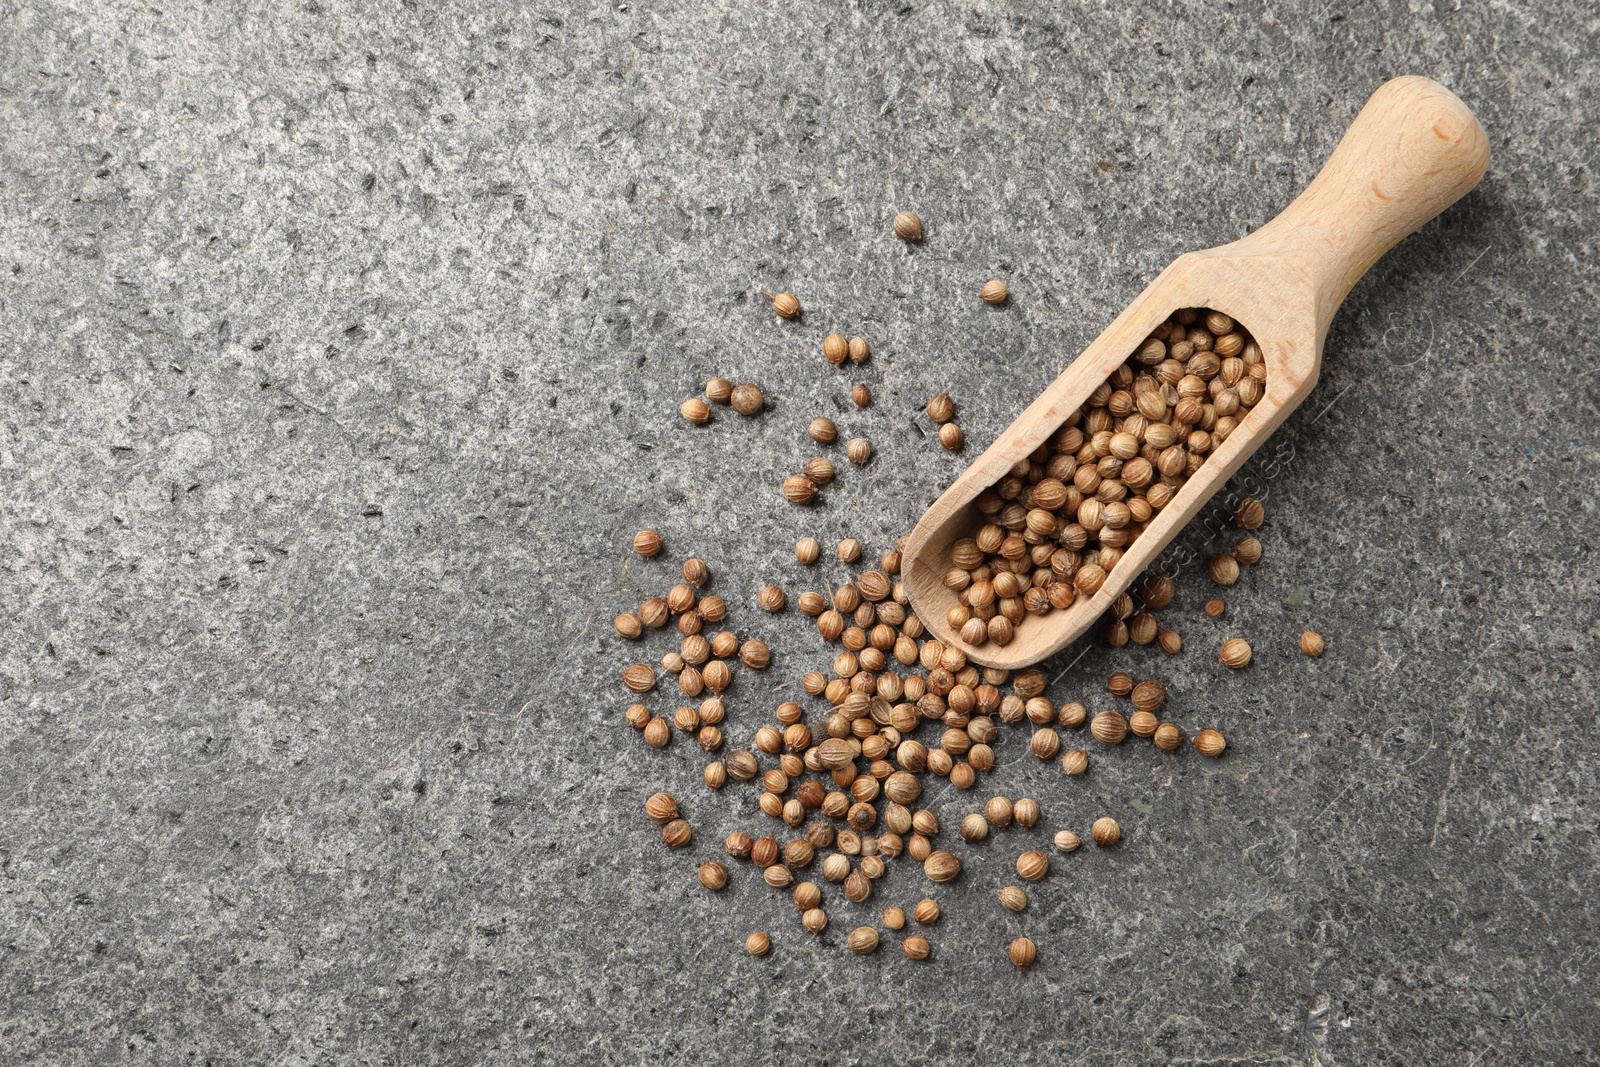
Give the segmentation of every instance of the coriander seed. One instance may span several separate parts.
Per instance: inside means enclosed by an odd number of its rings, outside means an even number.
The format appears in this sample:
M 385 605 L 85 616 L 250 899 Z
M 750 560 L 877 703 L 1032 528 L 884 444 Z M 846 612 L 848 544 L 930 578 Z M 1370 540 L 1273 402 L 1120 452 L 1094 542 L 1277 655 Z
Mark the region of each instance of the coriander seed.
M 678 818 L 679 811 L 676 799 L 670 794 L 663 792 L 658 792 L 647 798 L 645 808 L 647 816 L 653 821 L 663 825 Z
M 682 564 L 681 573 L 684 581 L 695 588 L 703 587 L 710 578 L 709 566 L 703 561 L 697 558 L 690 558 Z
M 846 445 L 846 455 L 852 464 L 859 466 L 866 464 L 872 456 L 872 446 L 866 438 L 852 438 Z
M 637 639 L 642 635 L 643 624 L 639 616 L 632 613 L 623 613 L 616 616 L 614 620 L 614 628 L 618 635 L 626 639 L 633 640 Z
M 651 597 L 642 602 L 638 613 L 641 621 L 645 625 L 652 628 L 659 628 L 665 625 L 670 619 L 671 611 L 666 599 L 662 597 Z
M 926 408 L 926 412 L 929 418 L 936 423 L 943 424 L 954 418 L 955 412 L 955 406 L 949 392 L 942 392 L 929 400 Z
M 636 704 L 629 707 L 625 714 L 625 719 L 629 725 L 635 729 L 642 730 L 648 723 L 651 717 L 649 710 L 644 705 Z
M 1232 556 L 1224 553 L 1217 553 L 1210 558 L 1207 565 L 1207 570 L 1210 578 L 1215 584 L 1223 586 L 1230 586 L 1236 583 L 1240 575 L 1239 561 Z
M 636 553 L 643 557 L 654 557 L 660 553 L 664 545 L 664 540 L 658 532 L 652 529 L 646 529 L 635 533 L 633 540 L 633 547 Z
M 634 663 L 623 670 L 621 675 L 624 686 L 634 693 L 646 693 L 653 689 L 656 683 L 656 676 L 654 671 L 649 665 L 641 663 Z
M 1101 817 L 1094 822 L 1091 828 L 1092 837 L 1096 844 L 1103 847 L 1108 847 L 1117 843 L 1121 837 L 1120 825 L 1113 819 L 1109 817 Z
M 973 843 L 983 840 L 988 836 L 989 824 L 982 814 L 973 813 L 964 817 L 959 828 L 960 835 L 967 843 Z
M 1255 536 L 1247 536 L 1237 539 L 1231 552 L 1233 557 L 1241 565 L 1253 565 L 1259 562 L 1263 554 L 1263 545 Z
M 814 907 L 804 910 L 802 917 L 802 924 L 805 929 L 812 934 L 819 935 L 826 930 L 828 923 L 827 913 L 821 907 Z
M 997 894 L 1000 904 L 1007 910 L 1014 913 L 1023 911 L 1029 902 L 1026 892 L 1019 886 L 1005 886 L 1000 889 Z
M 1117 745 L 1127 736 L 1127 720 L 1116 710 L 1106 710 L 1097 714 L 1091 722 L 1090 727 L 1092 736 L 1101 743 L 1107 745 Z
M 903 953 L 911 960 L 922 960 L 927 959 L 931 952 L 931 948 L 927 939 L 919 935 L 912 935 L 905 938 L 902 944 Z
M 741 383 L 734 386 L 731 393 L 731 405 L 735 411 L 744 416 L 752 416 L 761 411 L 764 405 L 764 396 L 760 388 L 751 383 Z
M 1182 743 L 1183 735 L 1180 727 L 1170 721 L 1159 724 L 1154 733 L 1153 740 L 1158 749 L 1168 752 L 1175 751 Z
M 775 296 L 764 292 L 761 294 L 768 296 L 772 301 L 774 313 L 781 318 L 791 320 L 798 317 L 801 313 L 801 306 L 794 294 L 787 292 L 780 293 Z
M 725 762 L 718 760 L 707 764 L 703 772 L 703 779 L 707 787 L 713 791 L 719 790 L 725 786 L 728 777 Z M 706 729 L 714 729 L 713 726 Z
M 937 850 L 929 854 L 924 863 L 925 874 L 932 883 L 943 884 L 952 881 L 960 874 L 962 865 L 960 859 L 946 850 Z
M 1325 640 L 1321 635 L 1313 631 L 1305 630 L 1300 638 L 1300 648 L 1305 655 L 1312 657 L 1320 657 L 1325 649 Z
M 1081 837 L 1071 830 L 1060 830 L 1054 836 L 1054 846 L 1063 853 L 1071 853 L 1081 846 Z
M 691 828 L 685 820 L 679 818 L 668 822 L 662 829 L 662 841 L 670 847 L 677 848 L 684 847 L 690 843 L 692 836 Z
M 982 300 L 992 305 L 997 305 L 1002 303 L 1008 298 L 1009 292 L 1007 285 L 1001 280 L 991 280 L 983 285 L 979 294 Z
M 1208 618 L 1218 618 L 1222 616 L 1226 609 L 1226 604 L 1224 599 L 1220 598 L 1212 598 L 1205 603 L 1203 611 Z
M 1037 850 L 1032 850 L 1021 853 L 1018 858 L 1015 865 L 1018 876 L 1029 881 L 1037 881 L 1048 875 L 1049 865 L 1049 858 L 1045 852 Z
M 870 345 L 864 338 L 857 336 L 851 338 L 849 345 L 849 357 L 853 365 L 860 365 L 866 362 L 870 355 Z
M 1135 683 L 1132 675 L 1125 672 L 1117 672 L 1108 677 L 1107 690 L 1115 696 L 1126 697 L 1131 694 Z
M 711 411 L 709 407 L 704 401 L 697 398 L 692 398 L 683 402 L 680 407 L 680 413 L 685 420 L 695 425 L 701 425 L 707 423 L 711 417 Z
M 750 859 L 753 843 L 749 835 L 741 831 L 734 831 L 725 840 L 725 850 L 729 856 L 738 859 Z
M 910 211 L 901 211 L 894 216 L 892 225 L 895 234 L 903 240 L 910 242 L 920 242 L 923 237 L 923 224 L 919 216 Z
M 822 444 L 832 443 L 837 437 L 837 428 L 831 419 L 824 416 L 818 416 L 811 421 L 808 428 L 808 434 L 815 441 Z
M 984 817 L 989 824 L 997 828 L 1003 828 L 1010 825 L 1014 817 L 1014 809 L 1012 804 L 1007 798 L 998 796 L 992 798 L 985 804 Z
M 1252 657 L 1252 651 L 1248 642 L 1241 638 L 1233 638 L 1224 642 L 1219 653 L 1219 661 L 1229 668 L 1240 669 L 1248 665 Z
M 947 450 L 951 452 L 958 452 L 962 449 L 964 441 L 964 435 L 959 425 L 953 422 L 947 422 L 940 426 L 938 437 L 940 444 Z
M 1062 762 L 1062 768 L 1065 773 L 1071 776 L 1080 776 L 1087 772 L 1088 766 L 1088 760 L 1087 753 L 1081 749 L 1075 749 L 1066 753 Z
M 900 908 L 891 906 L 884 909 L 882 913 L 882 921 L 885 928 L 892 931 L 899 931 L 905 927 L 907 920 L 905 912 Z
M 858 927 L 847 936 L 846 944 L 850 951 L 859 955 L 865 955 L 874 952 L 879 944 L 879 936 L 876 930 L 870 927 Z
M 712 891 L 719 891 L 727 885 L 727 871 L 722 863 L 712 860 L 703 862 L 699 865 L 698 872 L 699 880 L 703 887 Z
M 1167 688 L 1159 682 L 1152 680 L 1144 680 L 1134 686 L 1129 695 L 1135 708 L 1140 711 L 1153 712 L 1159 710 L 1166 700 Z
M 870 389 L 865 383 L 854 385 L 851 394 L 852 401 L 858 409 L 870 405 L 872 398 L 872 394 Z
M 707 399 L 714 403 L 721 404 L 726 404 L 730 401 L 734 387 L 732 382 L 725 378 L 719 377 L 712 377 L 705 386 L 705 392 Z
M 1214 758 L 1220 756 L 1226 749 L 1225 737 L 1219 732 L 1213 729 L 1207 729 L 1199 732 L 1194 738 L 1192 743 L 1203 755 Z
M 745 942 L 745 949 L 751 956 L 762 957 L 768 953 L 771 945 L 769 935 L 762 932 L 750 933 Z
M 820 554 L 820 545 L 815 538 L 805 537 L 796 542 L 795 553 L 797 561 L 803 565 L 810 565 L 816 562 Z
M 1021 798 L 1014 803 L 1013 810 L 1013 817 L 1017 826 L 1025 829 L 1033 827 L 1038 821 L 1041 816 L 1040 806 L 1030 798 Z
M 1157 636 L 1157 644 L 1166 654 L 1174 655 L 1181 651 L 1182 645 L 1182 639 L 1179 633 L 1173 630 L 1165 629 L 1159 629 Z
M 817 487 L 812 481 L 803 475 L 796 475 L 788 478 L 782 483 L 782 492 L 785 498 L 792 504 L 803 505 L 812 501 L 817 494 Z
M 924 898 L 914 907 L 912 916 L 915 922 L 921 925 L 930 925 L 938 921 L 942 912 L 939 905 L 935 900 Z
M 786 605 L 786 597 L 782 589 L 775 585 L 769 585 L 762 588 L 758 594 L 758 604 L 761 609 L 770 613 L 781 612 Z
M 1238 528 L 1246 530 L 1256 530 L 1263 524 L 1265 516 L 1264 506 L 1257 499 L 1246 497 L 1238 501 L 1234 509 L 1234 522 Z
M 805 912 L 820 905 L 822 897 L 820 888 L 814 882 L 806 881 L 797 884 L 793 891 L 794 906 L 797 911 Z
M 823 355 L 828 362 L 836 366 L 841 365 L 848 356 L 848 343 L 842 335 L 835 332 L 829 334 L 824 338 L 822 347 Z
M 1037 957 L 1037 949 L 1035 943 L 1026 937 L 1019 937 L 1010 944 L 1008 951 L 1008 956 L 1013 965 L 1020 969 L 1024 969 L 1032 965 Z
M 853 563 L 860 559 L 862 552 L 862 545 L 857 539 L 847 538 L 839 541 L 836 550 L 837 556 L 840 561 L 846 563 Z

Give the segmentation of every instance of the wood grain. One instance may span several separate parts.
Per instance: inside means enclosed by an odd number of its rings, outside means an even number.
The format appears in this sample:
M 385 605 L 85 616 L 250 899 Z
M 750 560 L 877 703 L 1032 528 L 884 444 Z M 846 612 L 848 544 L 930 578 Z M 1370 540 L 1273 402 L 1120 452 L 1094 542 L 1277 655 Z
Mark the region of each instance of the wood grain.
M 978 664 L 1015 669 L 1040 661 L 1084 634 L 1311 391 L 1320 371 L 1322 345 L 1333 316 L 1356 281 L 1385 252 L 1475 187 L 1488 166 L 1488 137 L 1469 109 L 1446 88 L 1422 77 L 1401 77 L 1381 86 L 1362 109 L 1319 174 L 1283 212 L 1257 231 L 1230 245 L 1184 254 L 1167 267 L 931 506 L 913 530 L 901 568 L 913 608 L 938 640 L 961 648 Z M 942 583 L 952 542 L 972 534 L 980 524 L 971 502 L 1047 439 L 1170 313 L 1181 307 L 1211 308 L 1231 316 L 1256 339 L 1268 369 L 1265 396 L 1130 546 L 1097 594 L 1041 617 L 1025 617 L 1010 645 L 967 646 L 945 620 L 957 596 Z

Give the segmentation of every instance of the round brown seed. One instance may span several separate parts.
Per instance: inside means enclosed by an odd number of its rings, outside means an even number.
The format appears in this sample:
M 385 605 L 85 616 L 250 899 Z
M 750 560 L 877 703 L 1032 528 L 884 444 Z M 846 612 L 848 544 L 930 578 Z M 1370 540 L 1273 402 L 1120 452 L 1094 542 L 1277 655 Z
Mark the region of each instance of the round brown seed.
M 1035 943 L 1026 937 L 1019 937 L 1010 944 L 1008 951 L 1009 960 L 1018 968 L 1023 969 L 1029 967 L 1034 963 L 1037 957 L 1037 949 Z
M 1094 822 L 1091 829 L 1092 836 L 1097 845 L 1108 847 L 1117 843 L 1121 837 L 1120 825 L 1113 819 L 1109 817 L 1102 817 Z
M 919 216 L 910 211 L 901 211 L 894 216 L 892 225 L 896 235 L 907 242 L 920 242 L 923 237 L 923 225 Z
M 750 933 L 745 942 L 745 949 L 750 955 L 759 957 L 764 956 L 769 952 L 771 944 L 768 934 L 761 932 Z
M 634 534 L 633 543 L 634 550 L 641 556 L 646 557 L 653 557 L 659 554 L 664 546 L 664 540 L 658 532 L 652 529 L 645 529 Z
M 996 279 L 985 283 L 981 289 L 979 294 L 982 300 L 992 305 L 997 305 L 1004 302 L 1010 293 L 1005 282 Z

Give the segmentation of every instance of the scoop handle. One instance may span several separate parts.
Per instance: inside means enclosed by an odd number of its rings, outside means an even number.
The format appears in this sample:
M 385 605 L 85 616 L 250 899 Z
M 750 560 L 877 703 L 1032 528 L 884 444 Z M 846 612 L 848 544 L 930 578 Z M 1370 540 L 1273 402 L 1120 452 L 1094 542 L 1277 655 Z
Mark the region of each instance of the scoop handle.
M 1387 251 L 1477 186 L 1489 163 L 1489 146 L 1485 130 L 1467 106 L 1446 87 L 1418 75 L 1389 80 L 1373 93 L 1316 177 L 1281 214 L 1233 247 L 1238 251 L 1270 251 L 1297 259 L 1314 278 L 1319 294 L 1319 337 L 1354 284 Z

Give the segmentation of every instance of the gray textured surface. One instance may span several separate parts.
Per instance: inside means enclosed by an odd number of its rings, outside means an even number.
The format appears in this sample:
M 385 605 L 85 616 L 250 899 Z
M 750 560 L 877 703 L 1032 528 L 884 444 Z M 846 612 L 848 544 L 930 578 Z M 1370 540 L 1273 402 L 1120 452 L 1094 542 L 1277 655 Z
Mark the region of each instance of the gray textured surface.
M 1595 16 L 1589 4 L 1197 5 L 1139 15 L 1111 4 L 1051 15 L 1025 4 L 784 5 L 781 15 L 720 1 L 694 6 L 279 5 L 0 4 L 0 71 L 0 740 L 0 1061 L 23 1063 L 901 1062 L 1497 1063 L 1596 1059 L 1596 501 Z M 739 740 L 823 650 L 798 617 L 758 618 L 750 596 L 765 579 L 806 587 L 785 547 L 800 533 L 860 536 L 876 555 L 958 469 L 912 418 L 931 391 L 951 388 L 979 448 L 1171 257 L 1259 226 L 1311 176 L 1369 91 L 1396 73 L 1430 74 L 1460 92 L 1489 128 L 1496 158 L 1481 190 L 1385 259 L 1354 292 L 1330 335 L 1324 380 L 1273 454 L 1247 470 L 1269 496 L 1268 559 L 1236 590 L 1227 627 L 1199 617 L 1202 582 L 1184 583 L 1181 658 L 1092 650 L 1051 692 L 1091 701 L 1115 666 L 1166 677 L 1185 725 L 1221 725 L 1235 746 L 1218 764 L 1128 747 L 1071 783 L 1006 733 L 990 791 L 1037 796 L 1052 827 L 1118 814 L 1127 845 L 1063 858 L 1020 917 L 993 905 L 1021 835 L 973 849 L 928 963 L 847 956 L 839 932 L 924 893 L 921 873 L 896 866 L 869 909 L 834 903 L 835 929 L 819 942 L 744 868 L 721 898 L 693 886 L 693 862 L 753 815 L 753 794 L 705 795 L 692 746 L 649 751 L 621 724 L 623 647 L 607 622 L 693 551 L 709 559 L 738 629 L 773 641 L 774 669 L 737 679 L 729 732 Z M 880 456 L 808 514 L 778 504 L 772 487 L 807 456 L 803 420 L 841 405 L 849 381 L 814 355 L 832 327 L 871 337 L 877 406 L 841 421 L 875 440 Z M 768 413 L 688 431 L 674 407 L 716 371 L 766 387 Z M 681 795 L 700 839 L 669 855 L 639 808 L 662 785 Z M 1258 665 L 1224 677 L 1211 651 L 1226 629 L 1254 639 Z M 776 325 L 752 291 L 799 292 L 804 323 Z M 626 537 L 643 524 L 668 534 L 668 558 L 631 562 Z M 909 251 L 886 228 L 903 205 L 923 213 L 930 239 Z M 1001 952 L 1023 930 L 1040 942 L 1040 964 L 1019 976 Z M 993 312 L 971 295 L 987 276 L 1010 279 L 1015 301 Z M 1292 651 L 1303 624 L 1328 635 L 1323 661 Z M 738 948 L 760 926 L 777 946 L 759 962 Z M 973 799 L 935 794 L 951 817 Z

